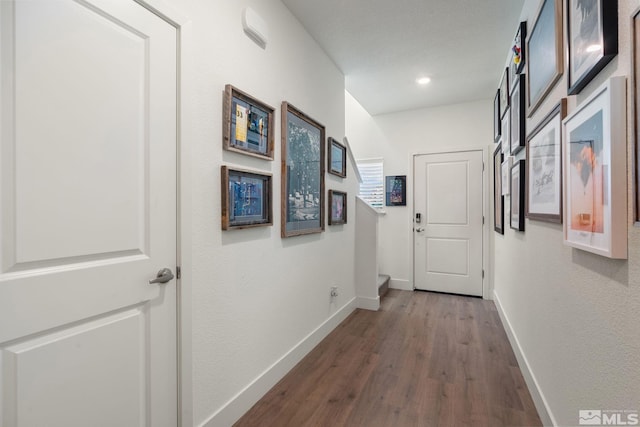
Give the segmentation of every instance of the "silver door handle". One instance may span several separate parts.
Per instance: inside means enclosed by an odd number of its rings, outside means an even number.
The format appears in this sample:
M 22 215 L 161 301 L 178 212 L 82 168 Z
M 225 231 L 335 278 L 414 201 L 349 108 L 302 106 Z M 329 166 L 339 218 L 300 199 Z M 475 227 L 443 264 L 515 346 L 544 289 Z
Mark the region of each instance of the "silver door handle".
M 150 284 L 164 283 L 168 282 L 174 278 L 174 274 L 172 272 L 169 268 L 164 268 L 160 270 L 159 270 L 157 274 L 156 278 L 149 281 Z
M 423 228 L 416 228 L 415 231 L 418 232 L 422 232 L 426 230 Z

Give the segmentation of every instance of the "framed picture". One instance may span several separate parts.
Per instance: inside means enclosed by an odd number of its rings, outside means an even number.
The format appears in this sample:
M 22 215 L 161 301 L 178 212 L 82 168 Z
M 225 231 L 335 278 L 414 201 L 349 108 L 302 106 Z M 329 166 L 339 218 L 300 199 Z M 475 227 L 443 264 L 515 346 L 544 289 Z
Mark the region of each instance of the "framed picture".
M 512 60 L 510 65 L 513 67 L 516 74 L 520 74 L 524 71 L 524 67 L 526 62 L 526 45 L 524 42 L 526 38 L 527 24 L 528 22 L 524 21 L 519 23 L 518 29 L 514 38 L 514 43 L 512 47 Z
M 347 223 L 347 193 L 334 190 L 329 190 L 329 206 L 330 208 L 328 224 L 331 225 L 338 225 Z
M 328 138 L 328 171 L 329 173 L 343 178 L 346 177 L 346 164 L 347 156 L 346 147 L 339 142 L 333 138 Z
M 502 168 L 502 195 L 506 196 L 510 194 L 510 179 L 511 167 L 513 166 L 514 158 L 513 156 L 508 156 L 503 159 Z
M 499 106 L 500 108 L 500 119 L 504 116 L 509 106 L 509 83 L 508 68 L 505 68 L 500 84 L 499 92 L 500 98 Z
M 528 116 L 530 117 L 551 90 L 563 73 L 564 66 L 563 61 L 563 53 L 562 0 L 543 0 L 530 34 L 527 39 L 527 65 L 528 85 L 527 89 L 528 101 Z
M 510 171 L 510 227 L 515 230 L 520 231 L 525 231 L 525 183 L 524 179 L 525 175 L 525 160 L 521 159 L 513 164 Z
M 632 116 L 634 121 L 635 149 L 635 191 L 634 216 L 636 222 L 640 221 L 640 106 L 639 102 L 640 98 L 640 8 L 634 14 L 632 18 L 632 57 L 631 61 L 632 65 L 631 75 L 632 77 L 632 93 L 633 99 L 632 106 L 633 112 Z
M 494 230 L 500 234 L 504 234 L 504 198 L 502 194 L 502 179 L 501 168 L 503 157 L 501 145 L 499 143 L 493 154 L 494 162 Z
M 568 46 L 568 77 L 567 82 L 569 95 L 578 94 L 618 53 L 618 16 L 617 12 L 618 0 L 567 0 Z
M 385 176 L 385 206 L 406 206 L 406 174 L 401 176 Z
M 225 88 L 223 111 L 224 118 L 223 123 L 223 149 L 265 159 L 273 160 L 274 152 L 274 108 L 250 96 L 231 85 L 227 84 Z
M 526 131 L 525 103 L 524 94 L 521 92 L 524 90 L 525 74 L 520 74 L 516 81 L 515 87 L 511 95 L 510 118 L 510 153 L 514 155 L 526 146 Z
M 269 226 L 273 224 L 272 215 L 272 175 L 239 169 L 233 169 L 223 165 L 221 168 L 222 230 L 238 229 L 261 226 Z
M 498 89 L 495 96 L 494 101 L 494 142 L 499 142 L 501 135 L 501 129 L 500 106 L 500 89 Z
M 564 211 L 564 241 L 567 245 L 607 257 L 625 259 L 627 255 L 627 215 L 626 130 L 626 90 L 624 77 L 613 77 L 603 84 L 572 113 L 563 120 Z
M 502 119 L 501 124 L 501 131 L 502 135 L 501 136 L 502 150 L 504 154 L 508 156 L 510 153 L 510 140 L 511 142 L 510 133 L 510 111 L 508 111 Z
M 562 223 L 562 146 L 561 142 L 562 122 L 567 113 L 566 98 L 563 98 L 559 104 L 549 113 L 527 138 L 527 174 L 526 179 L 527 185 L 526 216 L 531 219 L 558 223 Z
M 288 103 L 282 102 L 282 148 L 281 185 L 281 237 L 287 237 L 322 232 L 324 228 L 324 203 L 325 127 Z

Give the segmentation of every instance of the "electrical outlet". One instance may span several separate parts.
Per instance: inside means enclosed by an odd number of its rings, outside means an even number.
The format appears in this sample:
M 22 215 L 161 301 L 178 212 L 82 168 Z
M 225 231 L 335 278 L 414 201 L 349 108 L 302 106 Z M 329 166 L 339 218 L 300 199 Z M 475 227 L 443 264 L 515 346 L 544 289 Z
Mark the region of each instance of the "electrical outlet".
M 338 296 L 338 288 L 337 286 L 333 286 L 331 287 L 330 296 L 333 298 Z

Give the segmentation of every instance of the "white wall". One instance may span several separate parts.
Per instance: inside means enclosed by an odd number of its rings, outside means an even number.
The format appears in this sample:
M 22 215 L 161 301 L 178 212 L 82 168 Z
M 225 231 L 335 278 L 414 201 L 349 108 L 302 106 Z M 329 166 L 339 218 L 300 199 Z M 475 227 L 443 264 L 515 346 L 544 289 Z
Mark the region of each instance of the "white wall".
M 355 197 L 358 185 L 350 165 L 347 180 L 326 174 L 326 188 L 347 191 L 349 195 L 348 224 L 341 226 L 327 226 L 325 233 L 284 239 L 280 238 L 280 105 L 285 99 L 326 126 L 327 135 L 341 140 L 344 135 L 344 77 L 279 0 L 204 1 L 200 0 L 172 0 L 172 6 L 190 20 L 190 43 L 185 54 L 190 64 L 188 104 L 191 111 L 189 127 L 191 159 L 189 196 L 192 207 L 186 222 L 191 224 L 191 269 L 184 271 L 186 283 L 191 283 L 192 303 L 192 407 L 194 425 L 229 425 L 240 415 L 353 307 L 354 291 L 354 239 Z M 222 95 L 227 82 L 276 108 L 276 161 L 270 162 L 222 150 Z M 274 176 L 274 226 L 222 232 L 220 224 L 220 168 L 223 164 L 271 172 Z M 249 5 L 268 23 L 270 37 L 266 49 L 260 48 L 243 33 L 240 13 Z M 339 295 L 333 303 L 329 300 L 330 285 L 339 285 Z
M 407 175 L 407 197 L 410 201 L 406 207 L 385 207 L 386 214 L 379 218 L 379 239 L 380 249 L 379 272 L 391 276 L 391 286 L 395 288 L 413 289 L 412 253 L 412 223 L 411 202 L 413 189 L 411 171 L 412 154 L 419 153 L 445 151 L 453 149 L 486 148 L 492 141 L 493 130 L 492 126 L 493 100 L 478 101 L 469 103 L 372 116 L 348 93 L 346 93 L 346 131 L 356 158 L 384 158 L 384 175 Z M 425 96 L 428 96 L 428 87 L 423 89 L 416 86 L 416 90 L 425 90 Z
M 629 260 L 612 260 L 564 246 L 562 226 L 527 220 L 524 233 L 517 233 L 505 226 L 505 236 L 495 235 L 495 296 L 528 364 L 528 369 L 537 382 L 541 395 L 546 401 L 550 416 L 558 425 L 578 425 L 578 409 L 619 409 L 640 410 L 640 228 L 632 226 L 632 187 L 631 158 L 629 158 Z M 619 54 L 578 96 L 568 98 L 569 112 L 611 75 L 630 75 L 630 16 L 640 4 L 637 0 L 619 0 Z M 546 101 L 527 123 L 527 133 L 535 126 L 561 97 L 566 97 L 566 80 L 564 75 Z M 526 0 L 523 12 L 523 20 L 527 19 L 530 31 L 538 6 L 538 0 Z M 628 148 L 632 151 L 632 129 L 629 123 Z

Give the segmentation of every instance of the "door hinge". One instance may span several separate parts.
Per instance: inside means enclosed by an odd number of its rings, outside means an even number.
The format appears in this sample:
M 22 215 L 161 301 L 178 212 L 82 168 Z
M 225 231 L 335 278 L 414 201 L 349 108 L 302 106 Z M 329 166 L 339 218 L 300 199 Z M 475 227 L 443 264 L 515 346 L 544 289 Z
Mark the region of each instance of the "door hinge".
M 485 276 L 485 272 L 483 268 L 482 273 L 482 277 L 484 280 Z
M 485 162 L 483 162 L 482 167 L 483 172 L 485 169 Z
M 181 268 L 180 266 L 176 266 L 176 279 L 180 279 L 181 277 Z

